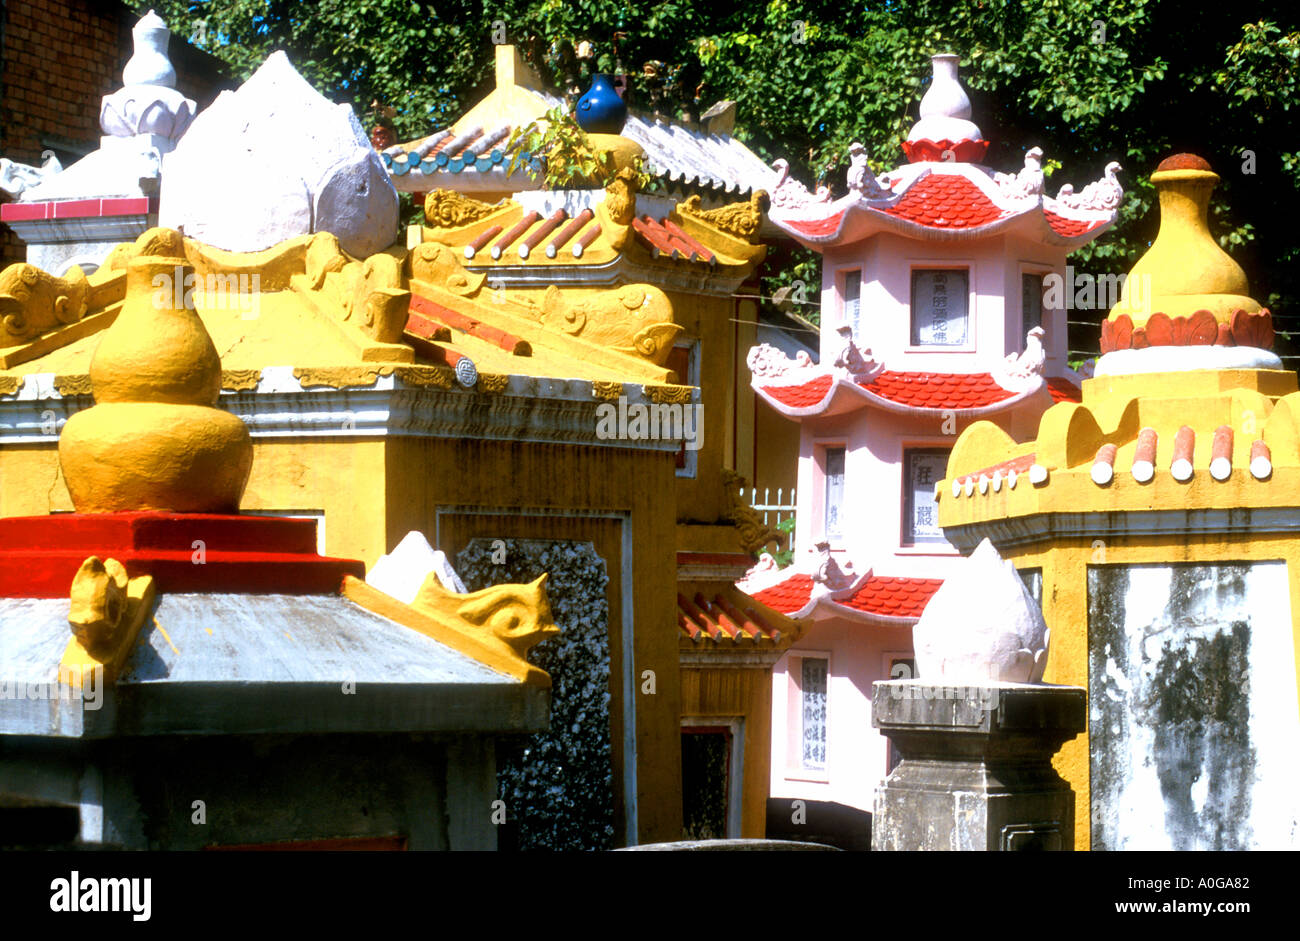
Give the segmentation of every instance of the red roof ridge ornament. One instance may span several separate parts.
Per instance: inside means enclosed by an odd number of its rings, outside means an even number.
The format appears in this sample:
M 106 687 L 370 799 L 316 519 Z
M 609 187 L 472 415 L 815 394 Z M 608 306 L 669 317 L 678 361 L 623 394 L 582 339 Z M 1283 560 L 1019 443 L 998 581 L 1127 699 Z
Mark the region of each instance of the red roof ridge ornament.
M 902 145 L 910 162 L 931 162 L 935 161 L 977 163 L 983 159 L 988 146 L 977 125 L 970 121 L 971 103 L 958 78 L 959 57 L 954 54 L 932 55 L 933 79 L 920 104 L 920 118 Z

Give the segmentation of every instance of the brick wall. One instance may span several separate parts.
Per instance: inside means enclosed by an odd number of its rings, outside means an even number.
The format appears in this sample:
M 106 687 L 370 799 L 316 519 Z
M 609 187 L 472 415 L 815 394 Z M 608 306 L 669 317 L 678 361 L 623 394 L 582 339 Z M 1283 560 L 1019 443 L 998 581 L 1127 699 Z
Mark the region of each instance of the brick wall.
M 124 4 L 99 0 L 3 0 L 0 27 L 0 156 L 39 166 L 41 151 L 53 148 L 65 166 L 97 147 L 100 133 L 98 119 L 101 98 L 121 87 L 121 72 L 132 51 L 131 29 L 139 16 Z M 186 45 L 184 36 L 172 35 L 169 54 L 178 74 L 177 88 L 204 108 L 222 88 L 234 87 L 217 58 Z M 6 227 L 0 226 L 0 267 L 25 258 L 25 245 Z

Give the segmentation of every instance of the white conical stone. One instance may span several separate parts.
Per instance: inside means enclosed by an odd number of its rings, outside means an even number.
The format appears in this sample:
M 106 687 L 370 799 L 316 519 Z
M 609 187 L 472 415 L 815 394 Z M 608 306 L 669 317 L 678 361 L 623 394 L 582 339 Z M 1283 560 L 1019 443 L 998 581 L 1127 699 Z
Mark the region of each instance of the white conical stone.
M 436 574 L 441 584 L 449 591 L 465 593 L 466 589 L 443 553 L 432 548 L 423 534 L 412 530 L 399 543 L 392 553 L 382 556 L 366 575 L 366 583 L 407 604 L 412 602 L 431 573 Z
M 990 541 L 986 538 L 935 593 L 913 631 L 918 676 L 925 681 L 969 685 L 992 682 L 1040 682 L 1045 664 L 1049 633 L 1041 612 L 1012 563 L 1002 559 Z
M 361 259 L 387 248 L 398 236 L 397 193 L 350 106 L 330 103 L 297 73 L 283 52 L 276 52 L 235 92 L 223 92 L 214 103 L 197 116 L 163 163 L 159 224 L 219 248 L 241 252 L 261 251 L 294 236 L 323 231 L 337 235 L 342 250 Z

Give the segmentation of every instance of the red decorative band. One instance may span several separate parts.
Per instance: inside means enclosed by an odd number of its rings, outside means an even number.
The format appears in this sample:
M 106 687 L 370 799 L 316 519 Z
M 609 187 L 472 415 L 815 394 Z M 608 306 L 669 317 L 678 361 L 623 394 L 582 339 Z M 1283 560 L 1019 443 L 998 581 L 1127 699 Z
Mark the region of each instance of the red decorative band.
M 978 163 L 983 160 L 989 145 L 987 141 L 966 139 L 955 142 L 945 139 L 936 141 L 922 139 L 915 141 L 902 141 L 902 149 L 910 162 L 951 162 Z
M 1136 328 L 1126 313 L 1102 322 L 1100 349 L 1103 354 L 1122 349 L 1138 349 L 1154 346 L 1187 346 L 1198 345 L 1245 346 L 1266 349 L 1272 349 L 1274 336 L 1271 314 L 1266 308 L 1253 315 L 1239 308 L 1233 314 L 1229 323 L 1219 324 L 1209 310 L 1200 310 L 1187 317 L 1171 317 L 1159 311 L 1150 317 L 1144 327 Z

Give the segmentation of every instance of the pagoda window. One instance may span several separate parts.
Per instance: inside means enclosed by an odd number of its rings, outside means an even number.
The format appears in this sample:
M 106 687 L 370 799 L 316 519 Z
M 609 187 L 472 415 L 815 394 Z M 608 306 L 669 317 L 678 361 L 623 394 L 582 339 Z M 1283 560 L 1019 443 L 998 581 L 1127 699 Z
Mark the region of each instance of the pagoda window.
M 1030 595 L 1041 608 L 1042 602 L 1042 586 L 1043 582 L 1041 566 L 1032 568 L 1018 569 L 1018 573 Z
M 861 336 L 860 326 L 861 314 L 861 272 L 857 269 L 840 272 L 840 295 L 842 299 L 842 322 L 851 325 L 855 339 Z
M 911 346 L 963 347 L 969 343 L 969 271 L 965 269 L 913 269 L 912 274 L 911 307 Z
M 1043 310 L 1044 276 L 1037 273 L 1022 273 L 1022 321 L 1021 338 L 1035 327 L 1043 327 Z
M 825 447 L 823 465 L 824 537 L 828 542 L 837 543 L 843 538 L 844 530 L 843 526 L 846 447 Z
M 826 770 L 827 745 L 828 659 L 819 657 L 804 657 L 799 660 L 800 670 L 801 725 L 800 748 L 800 767 L 805 770 L 822 771 Z
M 676 373 L 678 384 L 700 386 L 700 344 L 698 339 L 676 343 L 670 352 L 665 365 Z M 695 478 L 697 471 L 697 449 L 687 449 L 685 441 L 679 448 L 675 458 L 676 477 Z
M 902 546 L 933 544 L 945 545 L 947 541 L 938 523 L 938 510 L 934 494 L 935 484 L 945 478 L 949 448 L 910 448 L 903 451 L 903 497 Z

